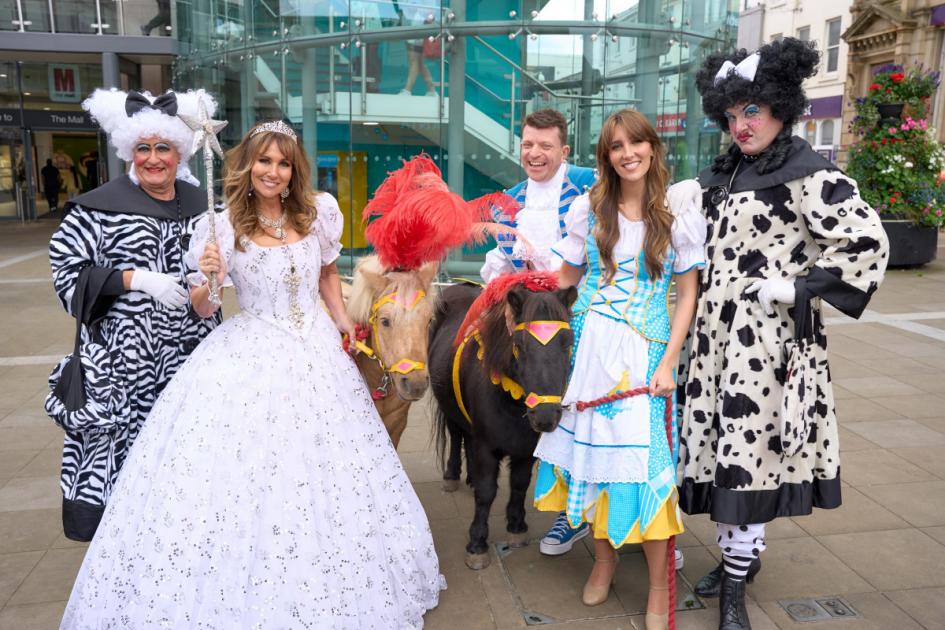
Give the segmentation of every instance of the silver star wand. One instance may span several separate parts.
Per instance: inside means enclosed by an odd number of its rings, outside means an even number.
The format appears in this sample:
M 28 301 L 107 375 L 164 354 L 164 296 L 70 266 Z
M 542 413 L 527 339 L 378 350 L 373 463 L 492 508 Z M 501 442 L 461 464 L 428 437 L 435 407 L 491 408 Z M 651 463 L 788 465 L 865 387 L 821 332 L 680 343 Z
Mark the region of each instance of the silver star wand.
M 213 154 L 216 153 L 222 160 L 224 156 L 216 135 L 221 130 L 227 125 L 227 121 L 213 120 L 208 114 L 204 99 L 200 98 L 198 102 L 198 113 L 196 117 L 183 114 L 177 114 L 195 133 L 193 148 L 194 153 L 202 149 L 206 178 L 207 200 L 209 227 L 209 243 L 216 243 L 215 217 L 213 187 Z M 209 279 L 209 302 L 219 306 L 222 302 L 219 291 L 217 274 L 213 273 Z

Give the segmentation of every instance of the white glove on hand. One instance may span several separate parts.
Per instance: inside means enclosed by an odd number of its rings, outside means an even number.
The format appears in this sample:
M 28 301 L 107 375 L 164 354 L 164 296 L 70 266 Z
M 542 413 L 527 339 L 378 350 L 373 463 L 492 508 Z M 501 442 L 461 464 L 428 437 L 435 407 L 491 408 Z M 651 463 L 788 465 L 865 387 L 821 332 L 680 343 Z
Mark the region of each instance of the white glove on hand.
M 755 281 L 745 291 L 746 294 L 758 293 L 758 299 L 767 315 L 772 315 L 774 312 L 773 302 L 777 302 L 786 306 L 792 306 L 795 302 L 795 288 L 793 280 L 779 277 Z
M 162 304 L 170 308 L 181 308 L 187 303 L 189 296 L 186 290 L 181 286 L 176 278 L 166 274 L 139 269 L 135 269 L 130 282 L 130 289 L 134 291 L 140 291 L 148 294 Z
M 671 211 L 675 214 L 679 214 L 693 204 L 699 209 L 701 206 L 702 188 L 698 181 L 694 179 L 687 179 L 679 182 L 670 186 L 667 191 L 667 198 Z

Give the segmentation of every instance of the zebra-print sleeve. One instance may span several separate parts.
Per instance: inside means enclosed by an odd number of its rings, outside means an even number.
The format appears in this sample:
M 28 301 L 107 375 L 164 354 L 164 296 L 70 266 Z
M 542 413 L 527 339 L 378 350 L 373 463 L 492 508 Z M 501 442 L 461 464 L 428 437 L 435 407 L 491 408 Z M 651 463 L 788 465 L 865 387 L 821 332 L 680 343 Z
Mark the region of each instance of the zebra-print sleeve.
M 124 292 L 120 270 L 101 266 L 98 254 L 102 245 L 102 227 L 94 213 L 86 210 L 79 206 L 74 206 L 64 219 L 50 241 L 49 254 L 54 286 L 58 299 L 65 310 L 74 316 L 73 308 L 73 293 L 80 273 L 84 268 L 91 267 L 94 273 L 110 274 L 100 295 L 99 300 L 113 301 L 115 296 Z

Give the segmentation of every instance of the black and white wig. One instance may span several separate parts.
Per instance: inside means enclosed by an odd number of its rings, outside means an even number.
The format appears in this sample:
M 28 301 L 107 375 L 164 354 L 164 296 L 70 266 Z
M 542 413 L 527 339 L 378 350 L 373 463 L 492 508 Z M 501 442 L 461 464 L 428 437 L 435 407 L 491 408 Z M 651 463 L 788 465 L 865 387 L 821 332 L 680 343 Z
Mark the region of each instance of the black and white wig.
M 706 59 L 696 77 L 697 88 L 701 95 L 705 114 L 723 129 L 727 130 L 726 110 L 737 105 L 753 103 L 768 105 L 774 117 L 784 123 L 784 127 L 769 147 L 758 157 L 758 172 L 762 174 L 776 170 L 782 165 L 790 149 L 793 126 L 809 105 L 802 86 L 803 80 L 815 74 L 820 55 L 813 44 L 793 38 L 785 38 L 765 45 L 752 54 L 743 49 L 730 54 L 714 53 Z M 715 172 L 731 173 L 741 158 L 741 153 L 734 141 L 726 153 L 717 157 L 712 167 Z

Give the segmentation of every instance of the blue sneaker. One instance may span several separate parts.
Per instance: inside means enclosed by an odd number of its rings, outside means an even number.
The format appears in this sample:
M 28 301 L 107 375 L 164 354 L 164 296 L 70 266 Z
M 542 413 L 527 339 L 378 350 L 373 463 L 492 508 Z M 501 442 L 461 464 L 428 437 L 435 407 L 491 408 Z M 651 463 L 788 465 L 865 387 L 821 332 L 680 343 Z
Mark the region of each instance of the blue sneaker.
M 567 517 L 565 512 L 561 512 L 553 525 L 540 542 L 540 553 L 553 556 L 564 554 L 571 550 L 575 542 L 586 536 L 590 531 L 589 524 L 585 522 L 575 529 L 570 527 Z

